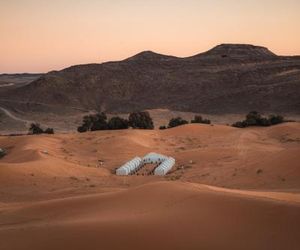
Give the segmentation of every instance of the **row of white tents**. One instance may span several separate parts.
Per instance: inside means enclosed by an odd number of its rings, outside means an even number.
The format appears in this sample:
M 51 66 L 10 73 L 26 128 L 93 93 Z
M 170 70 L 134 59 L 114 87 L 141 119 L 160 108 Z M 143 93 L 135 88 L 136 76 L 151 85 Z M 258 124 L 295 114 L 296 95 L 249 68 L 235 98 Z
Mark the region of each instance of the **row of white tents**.
M 122 166 L 116 170 L 116 174 L 119 175 L 129 175 L 137 171 L 141 168 L 143 164 L 142 163 L 142 159 L 140 157 L 136 157 L 130 161 L 126 163 Z
M 175 163 L 175 159 L 171 157 L 169 157 L 169 158 L 161 163 L 154 171 L 154 175 L 158 175 L 162 176 L 167 174 L 172 168 Z
M 175 164 L 175 160 L 174 158 L 152 152 L 144 156 L 143 158 L 137 157 L 126 163 L 122 166 L 116 170 L 116 174 L 119 175 L 130 175 L 135 173 L 140 169 L 146 164 L 160 164 L 155 168 L 154 173 L 154 175 L 158 175 L 162 176 L 167 174 L 172 168 Z

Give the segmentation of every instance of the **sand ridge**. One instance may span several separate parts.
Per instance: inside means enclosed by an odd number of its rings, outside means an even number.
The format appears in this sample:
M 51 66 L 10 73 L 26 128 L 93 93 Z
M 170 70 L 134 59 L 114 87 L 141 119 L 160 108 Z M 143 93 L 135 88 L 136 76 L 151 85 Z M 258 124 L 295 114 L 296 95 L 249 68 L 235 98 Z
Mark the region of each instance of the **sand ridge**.
M 181 249 L 299 249 L 300 241 L 300 214 L 299 123 L 288 123 L 272 127 L 239 129 L 221 125 L 201 125 L 193 124 L 163 131 L 157 130 L 145 131 L 141 130 L 103 131 L 80 134 L 76 133 L 34 136 L 0 137 L 1 146 L 7 149 L 8 155 L 0 160 L 0 249 L 8 250 L 19 249 Z M 166 154 L 175 157 L 177 161 L 176 166 L 170 174 L 165 177 L 149 176 L 139 176 L 119 177 L 114 174 L 115 169 L 127 160 L 137 155 L 141 156 L 152 151 Z

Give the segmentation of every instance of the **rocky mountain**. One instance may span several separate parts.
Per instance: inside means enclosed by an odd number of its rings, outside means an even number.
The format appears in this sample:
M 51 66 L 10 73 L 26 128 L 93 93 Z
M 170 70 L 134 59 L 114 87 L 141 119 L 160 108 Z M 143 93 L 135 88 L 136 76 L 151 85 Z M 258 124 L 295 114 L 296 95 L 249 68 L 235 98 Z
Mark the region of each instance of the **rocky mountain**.
M 100 110 L 110 112 L 125 112 L 137 110 L 159 108 L 167 108 L 173 110 L 188 111 L 206 113 L 244 113 L 255 109 L 263 112 L 300 113 L 300 56 L 277 56 L 266 48 L 258 46 L 238 44 L 221 44 L 206 52 L 184 58 L 163 55 L 148 51 L 140 53 L 123 61 L 73 66 L 60 71 L 49 72 L 31 83 L 0 94 L 0 100 L 5 97 L 13 100 L 31 103 L 41 103 L 50 104 L 58 107 L 71 107 Z

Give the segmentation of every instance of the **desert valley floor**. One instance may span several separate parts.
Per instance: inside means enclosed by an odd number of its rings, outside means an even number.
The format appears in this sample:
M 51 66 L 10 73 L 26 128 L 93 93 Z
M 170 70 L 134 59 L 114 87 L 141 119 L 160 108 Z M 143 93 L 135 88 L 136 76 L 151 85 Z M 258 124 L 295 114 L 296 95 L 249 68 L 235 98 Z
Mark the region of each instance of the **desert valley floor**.
M 0 250 L 41 249 L 47 250 L 54 249 L 110 249 L 231 249 L 281 249 L 296 250 L 300 249 L 300 123 L 295 122 L 264 128 L 257 127 L 242 129 L 221 125 L 188 125 L 166 130 L 133 130 L 89 132 L 84 134 L 74 133 L 36 136 L 0 136 L 1 147 L 7 149 L 8 154 L 0 160 Z M 162 153 L 176 158 L 176 165 L 170 174 L 164 177 L 139 175 L 126 177 L 115 176 L 115 169 L 134 156 L 142 156 L 150 152 Z

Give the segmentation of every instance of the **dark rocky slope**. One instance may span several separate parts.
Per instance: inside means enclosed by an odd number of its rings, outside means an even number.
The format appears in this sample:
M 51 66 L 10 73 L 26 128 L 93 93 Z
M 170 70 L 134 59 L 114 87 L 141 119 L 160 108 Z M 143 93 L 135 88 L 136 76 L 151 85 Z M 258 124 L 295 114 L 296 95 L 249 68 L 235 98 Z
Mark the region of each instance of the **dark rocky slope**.
M 45 103 L 60 107 L 74 107 L 100 110 L 110 112 L 126 112 L 136 110 L 158 108 L 206 113 L 242 113 L 251 110 L 258 110 L 263 112 L 300 113 L 300 57 L 287 57 L 275 55 L 266 48 L 250 45 L 222 44 L 206 52 L 191 57 L 183 58 L 162 55 L 149 51 L 143 52 L 123 61 L 98 64 L 79 65 L 68 68 L 61 71 L 49 72 L 30 84 L 10 91 L 1 95 L 0 99 L 5 97 L 14 100 L 32 103 Z

